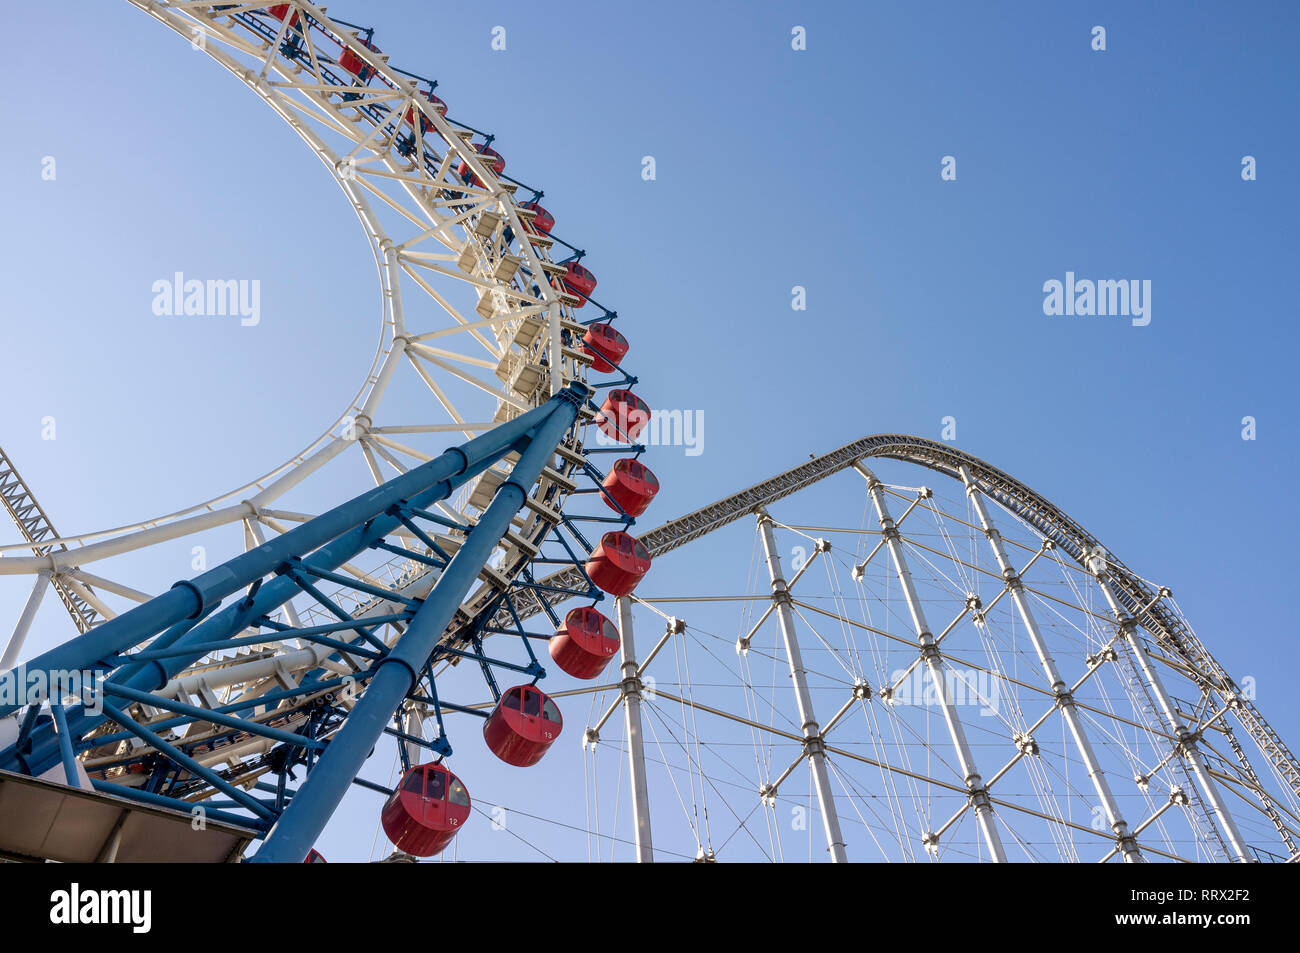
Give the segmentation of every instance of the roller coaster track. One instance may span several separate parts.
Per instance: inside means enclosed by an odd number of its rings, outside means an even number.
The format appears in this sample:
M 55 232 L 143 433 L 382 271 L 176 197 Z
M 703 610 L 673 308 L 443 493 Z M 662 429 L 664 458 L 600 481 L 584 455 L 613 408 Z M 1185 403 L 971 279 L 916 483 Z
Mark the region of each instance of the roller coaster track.
M 13 521 L 36 556 L 46 556 L 53 552 L 67 552 L 66 544 L 47 542 L 59 538 L 51 522 L 7 455 L 0 447 L 0 498 Z M 79 632 L 83 634 L 103 620 L 95 608 L 69 588 L 60 575 L 51 574 L 51 582 Z
M 1026 485 L 976 457 L 944 444 L 912 435 L 881 434 L 865 437 L 655 528 L 639 537 L 654 559 L 812 485 L 867 458 L 887 458 L 913 463 L 960 480 L 960 467 L 967 466 L 981 491 L 1010 510 L 1082 565 L 1101 548 L 1098 540 L 1071 518 Z M 1106 551 L 1105 557 L 1119 602 L 1154 639 L 1159 647 L 1193 669 L 1203 690 L 1217 695 L 1233 712 L 1294 793 L 1300 796 L 1300 764 L 1279 736 L 1176 611 L 1165 600 L 1169 590 L 1153 591 L 1149 585 Z M 580 567 L 571 567 L 539 580 L 540 588 L 521 594 L 514 604 L 521 619 L 551 608 L 588 584 Z M 1230 730 L 1228 736 L 1246 777 L 1260 790 L 1256 777 Z M 504 616 L 497 620 L 504 626 L 509 620 Z

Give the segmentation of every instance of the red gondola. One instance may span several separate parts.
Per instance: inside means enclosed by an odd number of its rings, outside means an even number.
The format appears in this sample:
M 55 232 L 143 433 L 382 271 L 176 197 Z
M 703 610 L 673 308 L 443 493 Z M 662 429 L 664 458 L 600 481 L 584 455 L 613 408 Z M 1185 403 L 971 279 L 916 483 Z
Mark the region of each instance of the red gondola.
M 526 231 L 548 234 L 553 230 L 555 222 L 553 215 L 535 201 L 522 203 L 521 208 L 532 210 L 536 213 L 530 225 L 525 221 Z
M 610 438 L 619 443 L 629 443 L 635 440 L 649 421 L 651 412 L 647 404 L 628 389 L 612 389 L 607 398 L 596 421 L 601 430 Z
M 432 104 L 433 110 L 440 116 L 445 116 L 447 112 L 447 104 L 429 90 L 424 94 L 426 99 Z M 420 114 L 420 126 L 422 134 L 427 134 L 435 128 L 432 123 L 425 115 Z M 405 121 L 409 124 L 414 125 L 415 106 L 408 107 L 405 116 Z
M 496 175 L 502 174 L 507 164 L 503 157 L 489 146 L 482 144 L 476 144 L 473 149 L 489 162 L 488 163 Z M 483 183 L 474 175 L 466 161 L 462 159 L 458 166 L 457 173 L 463 182 L 479 187 L 483 187 Z
M 562 719 L 559 709 L 552 700 L 533 684 L 509 689 L 503 693 L 495 709 L 484 724 L 483 730 L 485 742 L 491 751 L 508 764 L 526 768 L 537 763 L 560 734 L 562 727 Z
M 469 816 L 471 808 L 469 796 L 463 784 L 445 767 L 439 764 L 427 764 L 414 767 L 405 773 L 398 787 L 385 804 L 381 816 L 381 822 L 386 835 L 398 849 L 413 856 L 426 857 L 436 855 L 447 846 Z
M 651 470 L 639 461 L 632 459 L 621 459 L 616 462 L 603 483 L 606 492 L 630 517 L 638 517 L 646 510 L 659 489 L 659 482 Z M 602 494 L 602 498 L 613 509 L 613 505 L 607 497 Z
M 614 365 L 619 364 L 630 348 L 627 339 L 610 324 L 599 323 L 590 326 L 583 339 L 583 351 L 594 356 L 592 368 L 600 373 L 609 373 L 615 369 Z
M 578 304 L 574 307 L 583 307 L 597 285 L 597 280 L 590 270 L 575 261 L 567 263 L 567 272 L 560 280 L 568 292 L 579 298 Z
M 571 610 L 565 617 L 564 625 L 548 643 L 550 655 L 560 669 L 575 678 L 590 679 L 597 677 L 619 648 L 620 640 L 615 624 L 593 607 L 582 607 Z
M 606 533 L 586 564 L 586 570 L 593 583 L 604 591 L 616 596 L 629 595 L 650 569 L 651 558 L 647 549 L 639 540 L 622 530 Z
M 325 863 L 327 862 L 323 855 L 313 848 L 308 854 L 303 863 Z
M 290 4 L 285 3 L 270 5 L 265 12 L 278 20 L 283 21 L 289 16 L 290 8 Z M 297 11 L 295 9 L 289 24 L 292 27 L 297 27 L 300 19 Z
M 359 55 L 349 47 L 344 47 L 337 62 L 340 67 L 353 75 L 363 83 L 368 82 L 375 72 L 374 68 Z M 375 53 L 381 52 L 378 47 L 368 40 L 358 37 L 358 43 Z

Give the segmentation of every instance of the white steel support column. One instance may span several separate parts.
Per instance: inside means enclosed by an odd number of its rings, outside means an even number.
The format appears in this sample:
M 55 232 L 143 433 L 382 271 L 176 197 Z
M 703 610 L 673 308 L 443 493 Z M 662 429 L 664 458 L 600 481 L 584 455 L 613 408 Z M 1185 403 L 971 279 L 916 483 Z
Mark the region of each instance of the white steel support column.
M 825 833 L 832 862 L 839 863 L 847 862 L 844 839 L 840 827 L 825 759 L 824 741 L 814 711 L 796 633 L 790 593 L 782 572 L 780 555 L 777 549 L 770 515 L 761 507 L 757 512 L 772 588 L 772 595 L 782 634 L 802 728 L 804 749 L 810 766 L 822 816 Z
M 335 437 L 319 449 L 285 472 L 273 482 L 250 499 L 251 511 L 249 515 L 256 516 L 256 511 L 265 505 L 273 502 L 319 469 L 354 442 L 342 437 Z
M 952 743 L 959 759 L 965 785 L 969 791 L 977 820 L 992 858 L 998 862 L 1006 862 L 1006 856 L 994 820 L 991 802 L 976 765 L 944 674 L 941 656 L 925 617 L 924 610 L 907 565 L 899 533 L 889 512 L 882 484 L 875 475 L 859 461 L 851 465 L 864 477 L 888 548 L 913 621 L 922 658 L 941 706 Z
M 1103 568 L 1097 571 L 1090 565 L 1089 570 L 1094 572 L 1125 642 L 1131 650 L 1141 672 L 1152 692 L 1166 722 L 1178 740 L 1177 747 L 1188 765 L 1202 793 L 1222 827 L 1234 854 L 1239 862 L 1251 862 L 1252 858 L 1230 812 L 1222 798 L 1196 745 L 1197 737 L 1184 725 L 1175 705 L 1165 689 L 1148 653 L 1137 633 L 1137 620 L 1122 607 L 1115 595 L 1108 572 Z
M 181 519 L 127 532 L 121 535 L 73 549 L 57 550 L 43 556 L 11 556 L 0 559 L 0 574 L 20 574 L 40 571 L 53 565 L 56 571 L 83 566 L 96 561 L 225 525 L 253 514 L 255 509 L 250 503 L 240 503 Z
M 364 426 L 360 426 L 356 429 L 366 433 L 372 425 L 379 404 L 392 378 L 406 351 L 407 338 L 399 336 L 394 338 L 391 347 L 380 368 L 375 381 L 360 411 L 356 416 L 355 421 L 359 425 L 364 418 Z
M 1034 616 L 1022 582 L 1008 556 L 1000 534 L 993 525 L 984 497 L 966 466 L 962 465 L 959 471 L 983 532 L 987 539 L 1042 666 L 1099 799 L 1106 813 L 1109 824 L 1116 837 L 1117 848 L 1128 863 L 1140 863 L 1145 861 L 1112 793 L 1107 780 L 1084 729 L 1083 721 L 1067 685 L 1059 671 Z
M 424 706 L 415 704 L 408 704 L 402 714 L 401 721 L 403 733 L 414 738 L 424 739 L 424 722 L 425 710 Z M 423 747 L 413 741 L 402 739 L 402 743 L 405 749 L 407 758 L 412 766 L 420 764 L 427 760 L 428 756 Z
M 559 302 L 555 301 L 550 304 L 548 312 L 550 382 L 550 392 L 552 397 L 560 392 L 564 386 L 563 351 L 561 321 L 561 311 Z
M 404 338 L 406 333 L 401 293 L 401 269 L 398 250 L 390 239 L 386 238 L 380 243 L 384 256 L 386 272 L 385 293 L 388 299 L 388 306 L 395 336 Z
M 639 674 L 635 651 L 632 614 L 632 599 L 626 595 L 616 599 L 616 607 L 620 636 L 621 688 L 628 744 L 629 771 L 635 831 L 636 857 L 638 863 L 653 862 L 653 854 L 641 714 L 642 681 Z
M 0 660 L 0 673 L 7 672 L 16 666 L 18 657 L 52 576 L 51 570 L 41 570 L 37 575 L 25 606 Z

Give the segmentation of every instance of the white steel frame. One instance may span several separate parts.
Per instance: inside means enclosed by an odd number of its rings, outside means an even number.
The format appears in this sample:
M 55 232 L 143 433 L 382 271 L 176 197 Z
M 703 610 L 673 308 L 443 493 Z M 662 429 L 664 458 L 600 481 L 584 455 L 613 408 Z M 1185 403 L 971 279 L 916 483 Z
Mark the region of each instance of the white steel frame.
M 33 593 L 3 652 L 6 666 L 17 660 L 45 588 L 52 584 L 87 617 L 78 629 L 115 614 L 104 593 L 136 603 L 152 595 L 119 578 L 133 571 L 112 561 L 148 548 L 242 522 L 247 548 L 312 515 L 278 508 L 282 497 L 355 446 L 377 484 L 431 456 L 408 442 L 408 435 L 475 435 L 542 403 L 572 379 L 585 377 L 591 357 L 561 343 L 564 330 L 581 339 L 571 297 L 552 288 L 551 238 L 528 235 L 523 224 L 532 217 L 514 202 L 515 185 L 498 177 L 471 146 L 472 133 L 439 114 L 411 77 L 389 66 L 385 55 L 367 49 L 352 30 L 335 24 L 320 5 L 290 1 L 291 14 L 310 16 L 337 43 L 376 71 L 368 86 L 353 86 L 349 102 L 324 71 L 342 75 L 337 50 L 320 48 L 321 34 L 305 30 L 305 57 L 293 62 L 278 52 L 291 20 L 262 19 L 279 30 L 273 42 L 241 27 L 233 16 L 266 9 L 263 3 L 218 4 L 191 0 L 129 0 L 136 7 L 194 44 L 240 81 L 287 123 L 331 174 L 360 221 L 373 255 L 380 284 L 380 333 L 376 352 L 356 394 L 328 428 L 299 453 L 248 483 L 190 507 L 127 525 L 87 532 L 0 545 L 0 575 L 33 575 Z M 495 575 L 486 578 L 466 603 L 466 616 L 488 603 L 530 556 L 508 538 Z M 403 367 L 423 382 L 434 400 L 414 421 L 409 406 L 388 407 L 382 400 Z M 405 299 L 413 294 L 431 302 L 443 321 L 418 328 L 409 325 Z M 410 109 L 433 129 L 413 137 L 414 153 L 405 158 L 395 150 L 397 137 L 414 131 L 401 118 Z M 465 492 L 459 505 L 440 507 L 450 517 L 472 526 L 478 514 Z M 490 315 L 462 314 L 452 299 L 467 292 L 479 295 Z M 280 658 L 281 666 L 315 665 L 312 652 Z M 477 177 L 478 185 L 464 185 L 454 173 L 462 159 Z M 391 123 L 376 122 L 365 110 L 380 103 L 390 108 Z M 449 392 L 454 388 L 479 396 L 464 408 Z M 568 442 L 571 454 L 581 456 L 581 422 Z M 527 521 L 555 521 L 552 511 L 525 511 Z M 426 168 L 425 155 L 441 154 L 435 174 Z M 542 488 L 565 484 L 568 467 Z M 513 254 L 503 238 L 508 228 L 517 238 Z M 530 271 L 540 294 L 528 288 L 522 270 Z M 434 580 L 426 569 L 416 573 L 425 588 Z M 367 572 L 350 565 L 345 571 L 364 581 Z M 85 568 L 98 562 L 109 567 L 94 576 Z M 284 612 L 296 624 L 292 603 Z

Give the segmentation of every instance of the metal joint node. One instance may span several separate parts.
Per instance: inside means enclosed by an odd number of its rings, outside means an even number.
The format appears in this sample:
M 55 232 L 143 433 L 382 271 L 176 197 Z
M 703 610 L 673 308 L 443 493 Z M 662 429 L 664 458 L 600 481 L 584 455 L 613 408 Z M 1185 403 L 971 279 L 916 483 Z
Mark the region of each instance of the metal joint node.
M 592 728 L 587 728 L 584 733 L 583 740 L 583 748 L 590 747 L 594 749 L 600 740 L 599 730 Z
M 1172 804 L 1185 807 L 1190 803 L 1187 795 L 1183 789 L 1179 786 L 1175 786 L 1171 788 L 1169 799 Z
M 920 649 L 920 653 L 923 660 L 928 661 L 939 661 L 942 657 L 937 645 L 932 640 L 932 635 L 927 632 L 920 635 L 923 640 Z
M 819 538 L 815 540 L 814 551 L 816 553 L 823 553 L 831 551 L 831 545 L 830 541 Z
M 1094 668 L 1106 662 L 1113 662 L 1118 660 L 1118 654 L 1113 646 L 1109 646 L 1097 654 L 1085 656 L 1085 662 L 1090 668 Z
M 578 380 L 572 380 L 554 396 L 562 398 L 576 407 L 581 408 L 595 391 L 587 385 Z
M 342 439 L 349 440 L 355 440 L 369 434 L 374 422 L 368 414 L 360 413 L 351 418 L 351 427 L 344 427 L 345 435 Z
M 937 857 L 939 845 L 939 835 L 933 832 L 924 832 L 921 837 L 921 842 L 926 851 L 932 855 Z
M 1038 756 L 1040 753 L 1039 746 L 1032 734 L 1026 733 L 1018 732 L 1012 737 L 1015 744 L 1022 755 Z
M 974 594 L 968 594 L 965 604 L 967 609 L 977 612 L 982 609 L 982 601 L 978 595 Z
M 621 695 L 625 697 L 631 695 L 640 697 L 644 684 L 641 678 L 636 675 L 631 675 L 621 680 L 620 685 Z
M 775 785 L 769 784 L 765 784 L 759 788 L 759 794 L 761 801 L 770 806 L 775 806 L 777 794 L 777 789 Z
M 666 621 L 666 634 L 671 635 L 675 635 L 684 633 L 686 628 L 685 620 L 674 617 Z
M 198 604 L 195 612 L 185 618 L 189 619 L 197 619 L 202 616 L 206 607 L 204 596 L 200 589 L 189 580 L 182 580 L 175 583 L 171 588 L 184 588 L 189 590 L 194 596 Z
M 872 691 L 870 685 L 863 679 L 856 680 L 852 690 L 852 695 L 855 700 L 864 701 L 869 701 L 872 697 Z

